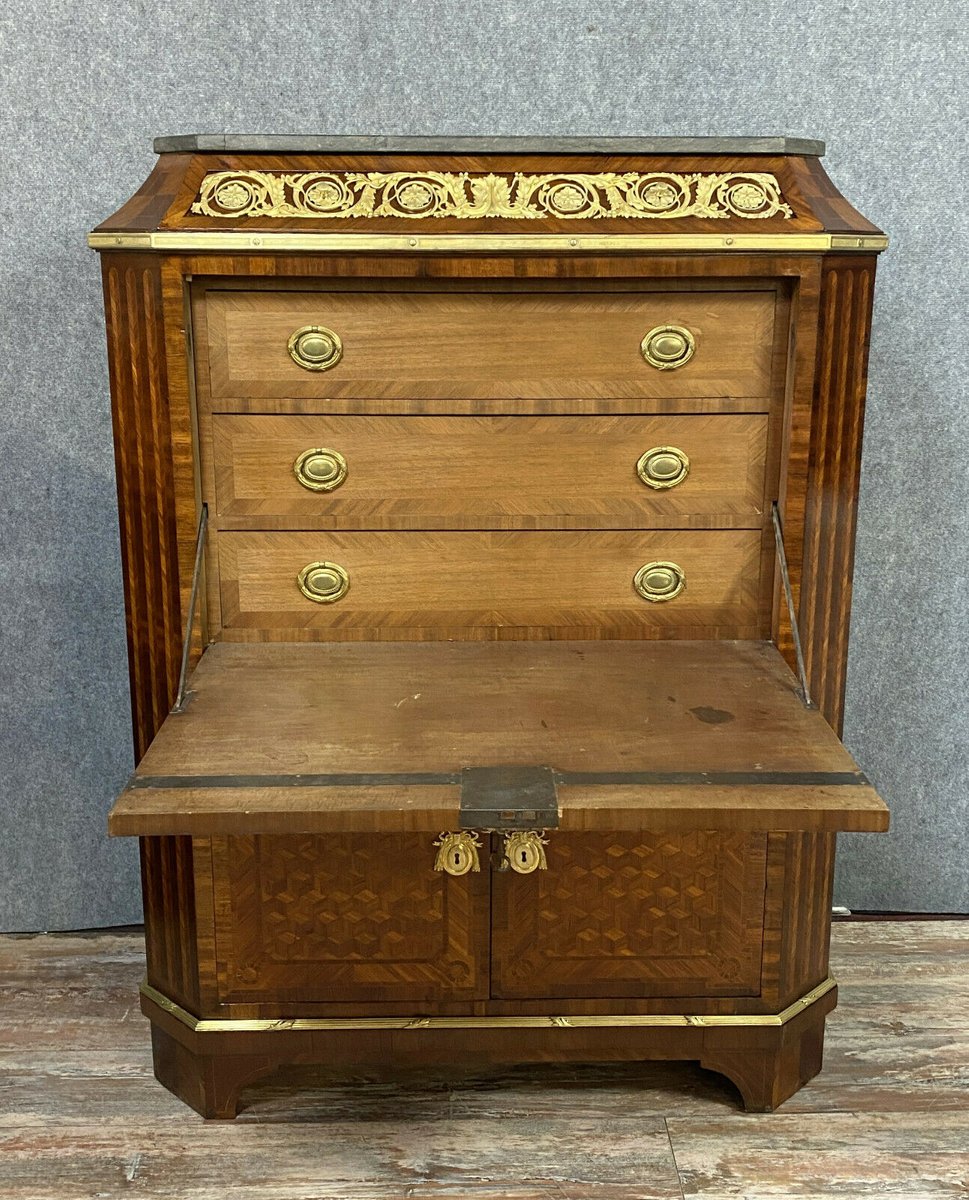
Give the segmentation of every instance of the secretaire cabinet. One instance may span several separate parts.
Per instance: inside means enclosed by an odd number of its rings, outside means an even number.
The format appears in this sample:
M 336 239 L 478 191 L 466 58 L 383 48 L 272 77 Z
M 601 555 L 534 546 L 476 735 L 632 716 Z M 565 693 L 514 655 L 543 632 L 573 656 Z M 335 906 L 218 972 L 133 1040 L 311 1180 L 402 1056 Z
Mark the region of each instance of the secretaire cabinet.
M 157 1078 L 205 1116 L 234 1116 L 241 1088 L 286 1065 L 455 1067 L 508 1061 L 692 1059 L 734 1080 L 748 1109 L 771 1110 L 820 1070 L 824 1020 L 837 998 L 827 959 L 836 830 L 884 830 L 888 812 L 840 741 L 869 324 L 876 255 L 887 239 L 844 200 L 821 169 L 819 143 L 781 139 L 428 139 L 188 136 L 159 140 L 157 165 L 137 194 L 89 238 L 102 256 L 114 421 L 137 768 L 110 816 L 111 833 L 141 838 L 148 957 L 141 1006 L 151 1022 Z

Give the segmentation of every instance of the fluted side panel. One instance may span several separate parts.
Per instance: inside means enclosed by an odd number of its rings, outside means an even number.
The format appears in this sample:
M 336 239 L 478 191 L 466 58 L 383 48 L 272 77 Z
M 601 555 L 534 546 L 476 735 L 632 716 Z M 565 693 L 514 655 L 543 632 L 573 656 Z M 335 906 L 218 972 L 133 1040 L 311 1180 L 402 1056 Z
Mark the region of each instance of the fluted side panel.
M 840 733 L 842 723 L 861 449 L 875 258 L 838 258 L 827 261 L 823 270 L 811 445 L 807 485 L 804 554 L 800 616 L 807 671 L 814 700 L 831 725 Z
M 831 905 L 836 836 L 832 833 L 788 833 L 772 833 L 768 841 L 762 992 L 780 1010 L 827 977 Z
M 192 838 L 187 837 L 141 838 L 148 978 L 149 983 L 191 1011 L 198 1011 L 199 994 L 195 891 Z
M 176 691 L 182 639 L 175 520 L 171 429 L 168 409 L 160 282 L 157 265 L 147 256 L 106 256 L 103 274 L 106 308 L 127 625 L 131 695 L 136 758 L 140 758 L 169 710 Z

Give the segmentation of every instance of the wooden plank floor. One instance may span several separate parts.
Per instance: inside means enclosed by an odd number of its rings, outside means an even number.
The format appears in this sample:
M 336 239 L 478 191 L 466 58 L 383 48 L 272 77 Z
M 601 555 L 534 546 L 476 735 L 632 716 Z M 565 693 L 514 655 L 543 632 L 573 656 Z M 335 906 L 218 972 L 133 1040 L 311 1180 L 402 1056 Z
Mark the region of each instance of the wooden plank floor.
M 170 1200 L 438 1200 L 504 1198 L 511 1200 L 610 1200 L 865 1197 L 923 1200 L 969 1195 L 969 922 L 836 923 L 832 959 L 841 987 L 841 1005 L 829 1020 L 825 1071 L 774 1115 L 744 1115 L 728 1082 L 690 1064 L 523 1068 L 499 1074 L 344 1083 L 304 1074 L 293 1087 L 267 1082 L 248 1093 L 249 1105 L 234 1124 L 205 1123 L 152 1080 L 147 1025 L 135 998 L 143 970 L 141 937 L 135 933 L 0 938 L 0 1196 L 5 1200 L 160 1197 Z

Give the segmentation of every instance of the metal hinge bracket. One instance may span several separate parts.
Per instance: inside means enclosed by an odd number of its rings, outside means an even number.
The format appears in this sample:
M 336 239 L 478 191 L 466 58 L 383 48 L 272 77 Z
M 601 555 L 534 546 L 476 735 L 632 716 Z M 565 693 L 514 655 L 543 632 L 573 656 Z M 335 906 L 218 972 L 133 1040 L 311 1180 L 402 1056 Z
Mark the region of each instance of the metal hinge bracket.
M 173 714 L 181 712 L 185 706 L 186 689 L 192 634 L 194 628 L 204 547 L 208 521 L 208 512 L 207 505 L 203 503 L 200 510 L 197 529 L 195 556 L 189 604 L 184 637 L 178 686 L 175 703 L 172 709 Z
M 802 702 L 808 707 L 814 707 L 810 694 L 797 618 L 795 609 L 782 528 L 777 500 L 772 503 L 772 521 L 777 555 L 789 616 L 796 659 Z

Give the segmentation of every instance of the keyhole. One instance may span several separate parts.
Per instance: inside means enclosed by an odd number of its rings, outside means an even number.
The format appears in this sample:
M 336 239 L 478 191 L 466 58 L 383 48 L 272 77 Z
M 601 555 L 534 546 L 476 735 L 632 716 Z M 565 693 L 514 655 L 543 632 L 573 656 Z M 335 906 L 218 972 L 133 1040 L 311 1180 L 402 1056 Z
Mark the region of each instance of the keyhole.
M 528 863 L 528 853 L 523 848 L 520 852 L 520 860 L 523 865 Z
M 455 851 L 453 858 L 453 865 L 456 867 L 460 866 L 462 861 L 462 855 L 459 851 Z

